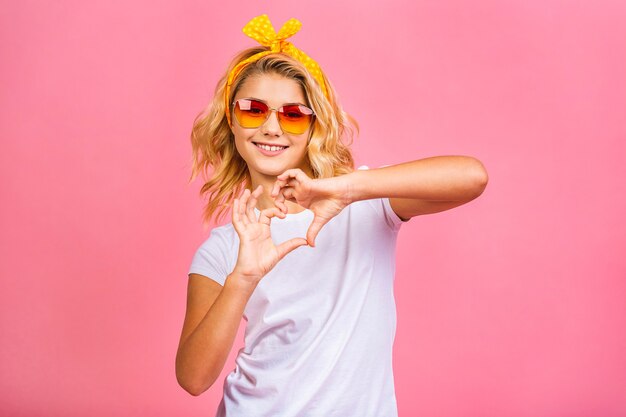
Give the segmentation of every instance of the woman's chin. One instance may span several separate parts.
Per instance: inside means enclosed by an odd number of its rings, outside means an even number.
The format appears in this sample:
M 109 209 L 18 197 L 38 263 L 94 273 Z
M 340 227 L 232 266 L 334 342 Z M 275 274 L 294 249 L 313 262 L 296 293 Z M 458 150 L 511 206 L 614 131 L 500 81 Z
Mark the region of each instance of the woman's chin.
M 274 164 L 270 167 L 267 167 L 263 166 L 259 167 L 258 171 L 257 171 L 261 176 L 274 178 L 283 173 L 290 168 L 288 165 L 282 165 Z
M 255 161 L 254 166 L 248 165 L 251 170 L 255 171 L 262 176 L 267 177 L 274 177 L 274 178 L 288 170 L 291 169 L 301 168 L 301 165 L 292 161 L 281 161 L 274 159 L 275 160 L 263 161 Z M 306 172 L 308 171 L 302 169 Z

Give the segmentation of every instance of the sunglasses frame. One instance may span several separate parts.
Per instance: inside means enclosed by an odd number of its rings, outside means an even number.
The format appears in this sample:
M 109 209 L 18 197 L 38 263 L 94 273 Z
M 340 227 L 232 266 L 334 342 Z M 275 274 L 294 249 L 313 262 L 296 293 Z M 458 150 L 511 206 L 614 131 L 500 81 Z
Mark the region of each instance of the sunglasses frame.
M 262 103 L 268 107 L 267 115 L 264 121 L 258 126 L 250 129 L 259 128 L 265 124 L 269 118 L 272 111 L 277 113 L 277 119 L 280 126 L 282 130 L 288 133 L 295 134 L 303 134 L 306 130 L 300 133 L 296 133 L 286 130 L 282 123 L 281 117 L 278 115 L 282 112 L 279 112 L 283 107 L 292 105 L 297 106 L 301 106 L 311 111 L 311 120 L 307 129 L 308 129 L 314 124 L 316 113 L 309 107 L 300 103 L 288 103 L 284 104 L 276 109 L 269 106 L 269 104 L 262 100 L 254 98 L 241 98 L 234 101 L 231 104 L 232 111 L 239 125 L 244 128 L 248 128 L 243 126 L 239 120 L 235 111 L 235 107 L 236 103 L 240 100 L 245 100 L 254 101 Z

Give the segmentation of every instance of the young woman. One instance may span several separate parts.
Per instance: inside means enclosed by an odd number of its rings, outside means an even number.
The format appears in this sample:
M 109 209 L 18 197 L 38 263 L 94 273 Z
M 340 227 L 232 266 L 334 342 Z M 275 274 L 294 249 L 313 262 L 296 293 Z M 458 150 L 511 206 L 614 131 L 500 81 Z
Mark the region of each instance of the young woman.
M 192 395 L 200 395 L 215 383 L 231 350 L 242 316 L 246 319 L 245 346 L 237 355 L 236 367 L 225 380 L 217 416 L 397 416 L 392 369 L 392 350 L 396 321 L 393 287 L 396 237 L 401 225 L 414 216 L 442 211 L 464 204 L 481 195 L 487 183 L 487 173 L 478 159 L 462 156 L 433 157 L 375 169 L 356 169 L 347 142 L 357 124 L 338 104 L 333 87 L 316 63 L 285 39 L 299 30 L 301 24 L 293 18 L 276 34 L 265 14 L 250 21 L 243 31 L 263 45 L 245 50 L 235 57 L 217 87 L 212 104 L 197 118 L 192 135 L 194 158 L 192 180 L 202 170 L 214 170 L 201 192 L 209 194 L 204 220 L 232 211 L 232 222 L 212 229 L 209 238 L 197 249 L 189 271 L 187 309 L 176 359 L 176 374 L 179 384 Z

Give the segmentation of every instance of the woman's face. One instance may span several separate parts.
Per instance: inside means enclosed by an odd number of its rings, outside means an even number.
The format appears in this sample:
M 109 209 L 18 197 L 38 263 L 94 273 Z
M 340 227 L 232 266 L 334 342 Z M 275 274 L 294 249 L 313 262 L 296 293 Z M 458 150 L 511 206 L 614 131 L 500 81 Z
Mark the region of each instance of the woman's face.
M 297 135 L 283 131 L 277 118 L 277 112 L 271 111 L 268 119 L 259 128 L 244 128 L 240 126 L 231 109 L 232 130 L 234 135 L 236 148 L 241 156 L 246 162 L 252 178 L 253 184 L 257 185 L 264 182 L 275 181 L 275 177 L 292 168 L 300 168 L 311 177 L 311 170 L 306 159 L 307 141 L 311 126 L 302 134 Z M 276 109 L 288 103 L 298 103 L 307 105 L 302 87 L 297 81 L 275 74 L 264 74 L 248 78 L 241 86 L 235 96 L 233 101 L 243 98 L 254 98 L 263 101 L 269 106 Z M 254 143 L 288 147 L 279 153 L 271 156 Z

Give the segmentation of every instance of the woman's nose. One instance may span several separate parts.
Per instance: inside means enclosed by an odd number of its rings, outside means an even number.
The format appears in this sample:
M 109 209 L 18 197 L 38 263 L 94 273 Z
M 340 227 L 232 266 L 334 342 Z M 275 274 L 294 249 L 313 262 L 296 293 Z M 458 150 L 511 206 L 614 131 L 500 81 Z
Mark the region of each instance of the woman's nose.
M 278 135 L 282 133 L 282 128 L 281 130 L 280 124 L 278 120 L 278 114 L 276 110 L 270 110 L 270 114 L 269 114 L 268 118 L 263 125 L 263 133 L 268 134 L 276 134 Z

